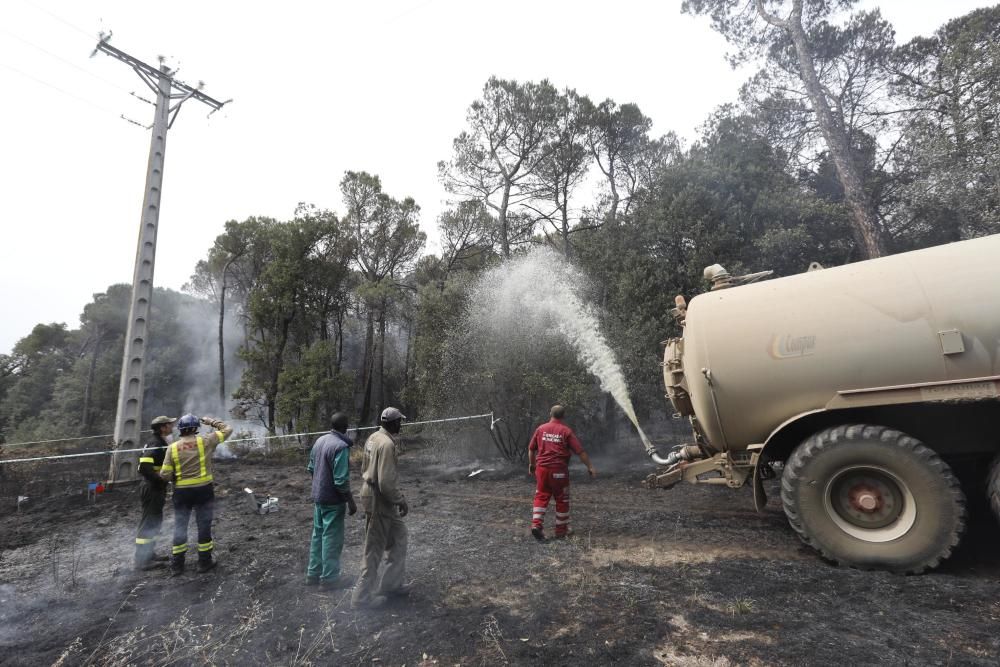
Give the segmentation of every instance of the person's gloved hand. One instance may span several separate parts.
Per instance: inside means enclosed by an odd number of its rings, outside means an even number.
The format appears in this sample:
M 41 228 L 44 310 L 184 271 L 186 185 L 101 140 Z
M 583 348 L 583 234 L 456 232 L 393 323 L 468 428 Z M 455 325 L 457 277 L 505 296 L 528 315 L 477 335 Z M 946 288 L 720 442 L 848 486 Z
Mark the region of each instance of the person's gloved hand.
M 529 475 L 534 475 L 535 473 L 535 466 L 529 463 L 528 470 Z
M 347 504 L 348 502 L 348 515 L 352 516 L 357 513 L 357 506 L 355 501 L 353 497 L 348 497 Z
M 397 505 L 400 517 L 405 517 L 408 513 L 408 503 L 404 500 Z
M 215 420 L 211 418 L 206 416 L 201 418 L 200 421 L 203 425 L 207 425 L 211 426 L 212 424 Z

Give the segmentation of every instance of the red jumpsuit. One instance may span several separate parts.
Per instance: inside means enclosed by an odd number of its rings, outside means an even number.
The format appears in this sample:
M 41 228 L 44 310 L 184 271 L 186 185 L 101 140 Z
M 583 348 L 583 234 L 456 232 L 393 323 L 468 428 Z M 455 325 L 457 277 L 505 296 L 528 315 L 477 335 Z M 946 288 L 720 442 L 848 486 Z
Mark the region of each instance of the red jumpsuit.
M 558 419 L 553 418 L 537 428 L 529 444 L 529 451 L 537 452 L 535 473 L 537 485 L 533 508 L 532 528 L 542 529 L 550 498 L 554 496 L 556 509 L 555 532 L 557 536 L 566 535 L 569 528 L 569 484 L 568 463 L 571 455 L 583 453 L 583 447 L 572 430 Z

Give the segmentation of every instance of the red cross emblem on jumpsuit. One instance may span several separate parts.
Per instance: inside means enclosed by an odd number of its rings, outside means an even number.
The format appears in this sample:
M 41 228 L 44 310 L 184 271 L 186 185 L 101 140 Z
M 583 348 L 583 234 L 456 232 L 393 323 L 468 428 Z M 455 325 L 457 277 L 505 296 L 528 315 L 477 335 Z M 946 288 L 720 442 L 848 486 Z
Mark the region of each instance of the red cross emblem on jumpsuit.
M 532 514 L 532 529 L 542 529 L 550 498 L 555 499 L 555 533 L 557 537 L 566 535 L 569 529 L 570 520 L 569 507 L 569 482 L 568 463 L 571 455 L 583 453 L 583 447 L 572 430 L 558 419 L 554 418 L 537 428 L 529 444 L 529 451 L 537 452 L 535 475 L 537 482 Z

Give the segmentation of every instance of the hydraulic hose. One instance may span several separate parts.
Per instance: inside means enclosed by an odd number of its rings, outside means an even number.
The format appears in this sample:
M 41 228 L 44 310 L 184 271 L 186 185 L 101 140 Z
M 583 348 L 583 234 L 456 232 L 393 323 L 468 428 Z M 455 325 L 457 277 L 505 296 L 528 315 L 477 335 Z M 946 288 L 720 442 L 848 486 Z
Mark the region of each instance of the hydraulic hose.
M 659 465 L 670 467 L 682 462 L 695 460 L 704 457 L 697 446 L 689 445 L 675 447 L 665 458 L 659 455 L 656 449 L 650 444 L 646 449 L 647 453 L 653 461 Z
M 665 466 L 671 466 L 678 462 L 680 458 L 675 458 L 676 452 L 671 452 L 666 458 L 662 457 L 656 449 L 650 444 L 646 450 L 647 455 L 651 458 L 652 461 L 658 465 Z

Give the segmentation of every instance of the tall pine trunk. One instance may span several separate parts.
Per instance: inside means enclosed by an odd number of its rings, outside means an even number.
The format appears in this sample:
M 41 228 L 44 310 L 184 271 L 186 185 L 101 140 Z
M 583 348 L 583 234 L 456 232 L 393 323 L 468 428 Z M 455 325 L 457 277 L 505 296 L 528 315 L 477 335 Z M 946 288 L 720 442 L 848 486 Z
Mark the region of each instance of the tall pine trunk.
M 362 404 L 359 419 L 362 424 L 367 424 L 371 410 L 372 378 L 373 372 L 375 351 L 374 328 L 374 316 L 371 308 L 369 306 L 366 321 L 366 340 L 365 345 L 364 360 L 362 368 L 362 381 L 363 385 L 362 394 Z
M 761 0 L 755 0 L 758 13 L 766 22 L 786 31 L 791 39 L 794 46 L 799 67 L 799 75 L 804 85 L 816 116 L 816 120 L 831 156 L 850 211 L 855 239 L 866 258 L 875 258 L 884 254 L 884 245 L 876 214 L 865 191 L 842 120 L 835 118 L 816 70 L 813 51 L 802 23 L 802 0 L 794 0 L 790 17 L 783 21 L 767 13 Z
M 373 394 L 373 402 L 377 411 L 382 411 L 385 407 L 384 377 L 385 357 L 386 311 L 386 304 L 383 298 L 378 323 L 379 324 L 375 377 L 375 386 Z
M 219 390 L 220 410 L 225 410 L 226 404 L 225 369 L 224 328 L 225 310 L 225 301 L 227 288 L 226 273 L 224 269 L 220 293 L 218 327 L 219 376 Z
M 90 430 L 91 424 L 91 409 L 92 393 L 97 361 L 103 339 L 103 334 L 96 338 L 89 365 L 88 370 L 83 399 L 82 420 L 83 434 L 87 434 Z

